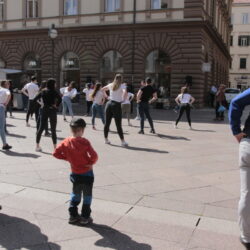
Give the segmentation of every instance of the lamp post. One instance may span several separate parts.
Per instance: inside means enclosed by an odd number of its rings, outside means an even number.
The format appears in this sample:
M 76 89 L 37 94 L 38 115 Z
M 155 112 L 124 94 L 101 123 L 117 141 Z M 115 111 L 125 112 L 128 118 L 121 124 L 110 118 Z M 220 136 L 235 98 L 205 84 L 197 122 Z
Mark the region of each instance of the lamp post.
M 55 24 L 52 24 L 50 28 L 49 27 L 49 31 L 48 33 L 50 40 L 51 38 L 52 46 L 52 78 L 54 78 L 54 59 L 55 43 L 55 39 L 56 39 L 58 35 L 58 31 L 55 28 Z

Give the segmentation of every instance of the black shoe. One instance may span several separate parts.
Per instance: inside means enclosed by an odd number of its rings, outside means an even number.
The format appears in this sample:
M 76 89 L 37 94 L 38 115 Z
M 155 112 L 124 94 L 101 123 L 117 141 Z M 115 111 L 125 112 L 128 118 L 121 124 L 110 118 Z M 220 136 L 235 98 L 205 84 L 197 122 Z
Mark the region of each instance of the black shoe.
M 9 150 L 13 147 L 11 146 L 7 144 L 1 148 L 4 150 Z
M 155 130 L 153 128 L 152 130 L 151 128 L 150 133 L 155 134 Z
M 49 137 L 51 134 L 48 132 L 46 132 L 45 135 L 47 137 Z
M 140 134 L 144 134 L 144 132 L 145 131 L 141 130 L 137 133 Z
M 241 237 L 240 238 L 240 242 L 243 243 L 241 244 L 245 246 L 246 250 L 250 250 L 250 243 L 247 243 L 243 241 Z
M 92 217 L 87 218 L 81 217 L 80 220 L 80 224 L 84 226 L 89 224 L 93 223 L 93 221 Z
M 70 216 L 68 223 L 70 224 L 74 224 L 79 222 L 80 220 L 80 216 L 78 215 L 76 216 Z

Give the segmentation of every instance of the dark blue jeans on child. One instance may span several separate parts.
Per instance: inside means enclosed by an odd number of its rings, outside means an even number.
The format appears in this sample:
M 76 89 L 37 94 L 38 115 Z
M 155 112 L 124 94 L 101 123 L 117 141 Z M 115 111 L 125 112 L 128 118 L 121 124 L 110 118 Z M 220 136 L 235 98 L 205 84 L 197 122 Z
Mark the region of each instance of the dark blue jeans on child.
M 91 213 L 92 193 L 93 186 L 94 180 L 94 176 L 93 171 L 90 171 L 84 174 L 76 174 L 72 173 L 70 176 L 70 179 L 73 184 L 73 190 L 71 194 L 71 197 L 69 210 L 70 216 L 74 217 L 78 216 L 78 206 L 81 202 L 82 196 L 83 198 L 83 203 L 82 207 L 81 216 L 85 218 L 89 218 Z

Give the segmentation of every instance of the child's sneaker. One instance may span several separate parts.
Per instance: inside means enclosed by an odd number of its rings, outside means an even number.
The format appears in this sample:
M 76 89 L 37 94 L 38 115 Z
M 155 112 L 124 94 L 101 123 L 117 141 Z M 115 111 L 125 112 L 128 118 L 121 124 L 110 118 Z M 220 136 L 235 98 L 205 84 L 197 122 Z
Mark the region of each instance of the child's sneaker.
M 81 217 L 80 220 L 80 224 L 83 225 L 87 225 L 92 223 L 93 221 L 92 217 L 87 218 Z
M 80 218 L 79 214 L 78 216 L 70 216 L 69 220 L 69 224 L 74 224 L 78 222 L 79 222 Z

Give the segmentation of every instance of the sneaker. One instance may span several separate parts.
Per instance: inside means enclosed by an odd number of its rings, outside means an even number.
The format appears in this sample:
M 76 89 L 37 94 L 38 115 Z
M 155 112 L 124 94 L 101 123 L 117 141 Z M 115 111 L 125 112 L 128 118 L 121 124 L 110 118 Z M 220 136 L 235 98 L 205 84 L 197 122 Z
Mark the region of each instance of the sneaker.
M 96 130 L 96 127 L 95 126 L 91 127 L 94 129 L 92 130 Z
M 7 144 L 1 148 L 4 150 L 9 150 L 13 147 L 11 146 Z
M 155 130 L 153 128 L 152 130 L 151 128 L 150 133 L 155 134 Z
M 177 125 L 174 125 L 174 128 L 177 129 L 178 129 Z
M 64 119 L 65 123 L 67 120 L 65 117 Z
M 48 137 L 51 135 L 48 131 L 46 134 L 45 132 L 45 136 Z
M 246 250 L 250 250 L 250 243 L 246 242 L 240 237 L 240 242 L 243 243 L 241 244 L 245 246 Z
M 107 139 L 105 139 L 105 144 L 111 144 L 111 142 Z
M 136 117 L 135 120 L 140 120 L 140 117 Z
M 37 147 L 35 151 L 38 152 L 42 152 L 42 148 L 41 147 Z
M 192 126 L 190 126 L 189 129 L 192 130 L 193 130 Z
M 80 224 L 83 225 L 87 225 L 92 223 L 93 221 L 92 217 L 87 218 L 81 217 L 80 218 Z
M 30 124 L 28 123 L 26 123 L 26 127 L 30 127 Z
M 70 224 L 74 224 L 80 221 L 80 216 L 79 215 L 77 216 L 70 216 L 68 223 Z
M 128 145 L 128 143 L 124 141 L 121 143 L 122 147 L 127 147 Z
M 144 134 L 144 132 L 145 131 L 141 130 L 137 133 L 140 134 Z

